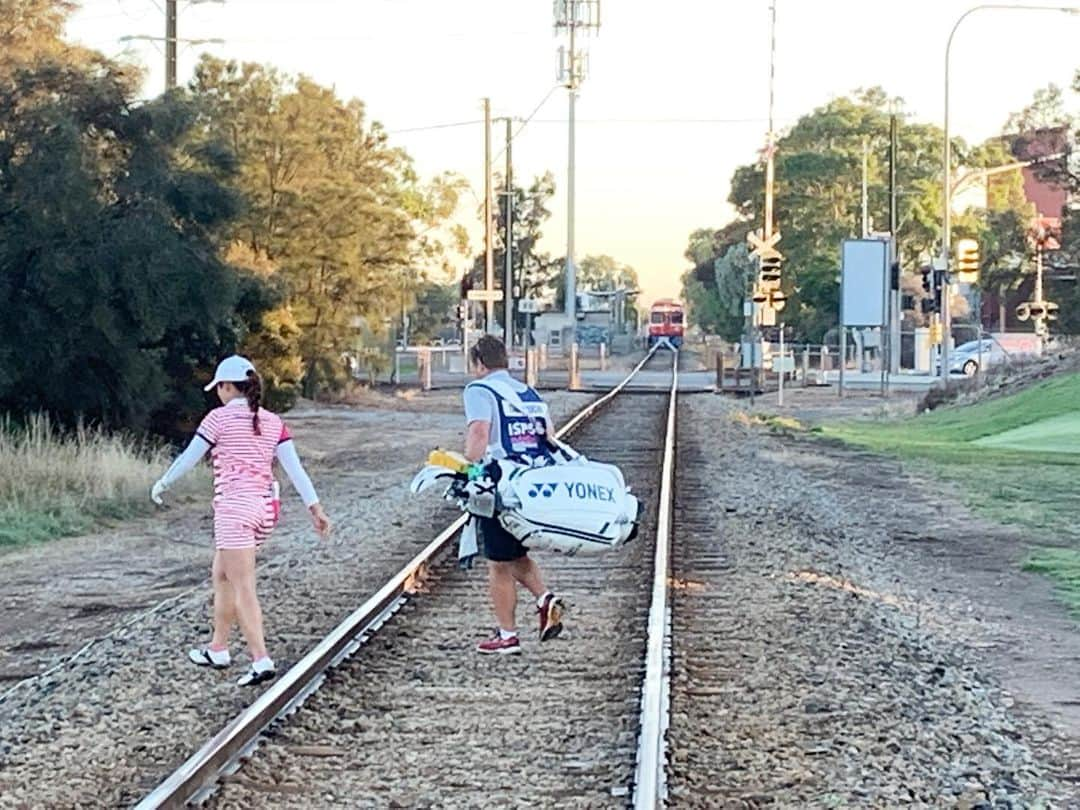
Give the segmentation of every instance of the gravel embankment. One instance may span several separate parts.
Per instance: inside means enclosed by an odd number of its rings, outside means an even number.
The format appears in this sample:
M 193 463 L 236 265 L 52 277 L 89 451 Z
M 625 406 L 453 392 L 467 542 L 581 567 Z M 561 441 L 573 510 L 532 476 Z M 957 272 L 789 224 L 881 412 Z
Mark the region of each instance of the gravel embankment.
M 881 517 L 900 495 L 896 481 L 884 478 L 853 488 L 859 454 L 849 453 L 848 469 L 804 466 L 795 457 L 814 446 L 785 443 L 730 417 L 730 404 L 710 398 L 694 398 L 685 405 L 680 420 L 674 563 L 671 796 L 675 807 L 937 807 L 978 808 L 1080 807 L 1073 766 L 1078 751 L 1038 717 L 1018 712 L 984 662 L 985 632 L 958 591 L 947 588 L 956 571 L 924 571 L 881 530 Z

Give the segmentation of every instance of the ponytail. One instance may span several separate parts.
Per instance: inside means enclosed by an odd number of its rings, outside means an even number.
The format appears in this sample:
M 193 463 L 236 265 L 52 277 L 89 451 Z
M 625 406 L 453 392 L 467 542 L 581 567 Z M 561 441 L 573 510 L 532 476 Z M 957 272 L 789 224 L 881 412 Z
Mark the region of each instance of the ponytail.
M 247 371 L 247 378 L 242 387 L 243 392 L 247 400 L 249 407 L 253 414 L 253 428 L 255 435 L 261 435 L 259 419 L 259 410 L 261 405 L 262 389 L 261 379 L 254 370 Z

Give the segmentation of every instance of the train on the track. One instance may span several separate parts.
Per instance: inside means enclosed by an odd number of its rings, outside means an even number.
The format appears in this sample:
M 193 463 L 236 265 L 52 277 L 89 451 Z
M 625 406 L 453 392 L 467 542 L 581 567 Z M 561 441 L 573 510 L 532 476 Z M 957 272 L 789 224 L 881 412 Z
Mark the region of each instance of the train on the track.
M 647 327 L 647 346 L 651 347 L 666 337 L 669 344 L 675 348 L 680 348 L 683 342 L 685 323 L 685 317 L 684 308 L 682 304 L 672 299 L 660 299 L 654 303 L 650 309 Z

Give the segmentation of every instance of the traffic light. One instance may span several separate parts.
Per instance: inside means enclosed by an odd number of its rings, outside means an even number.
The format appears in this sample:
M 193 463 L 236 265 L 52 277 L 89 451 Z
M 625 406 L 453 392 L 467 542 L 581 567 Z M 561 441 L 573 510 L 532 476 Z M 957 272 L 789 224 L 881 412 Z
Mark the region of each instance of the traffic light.
M 464 300 L 468 298 L 468 292 L 474 288 L 470 271 L 466 271 L 463 276 L 460 283 L 460 298 Z
M 977 241 L 973 239 L 959 239 L 956 245 L 956 269 L 959 275 L 958 280 L 963 283 L 973 283 L 978 280 L 979 262 L 979 246 Z
M 1045 306 L 1046 308 L 1046 321 L 1054 321 L 1058 319 L 1058 314 L 1059 308 L 1058 304 L 1051 302 L 1046 302 Z
M 933 298 L 926 298 L 921 301 L 921 309 L 922 313 L 928 315 L 937 312 L 937 301 Z
M 778 312 L 782 310 L 786 303 L 786 295 L 780 290 L 774 290 L 770 295 L 770 305 L 772 309 Z
M 932 266 L 927 265 L 920 268 L 920 272 L 922 276 L 922 287 L 925 293 L 931 293 L 933 288 L 933 283 L 932 276 L 934 272 Z
M 780 283 L 782 260 L 779 255 L 775 254 L 761 257 L 759 273 L 760 281 L 767 287 L 774 287 Z
M 769 294 L 759 286 L 755 285 L 752 295 L 752 301 L 756 304 L 761 305 L 766 303 L 769 299 Z

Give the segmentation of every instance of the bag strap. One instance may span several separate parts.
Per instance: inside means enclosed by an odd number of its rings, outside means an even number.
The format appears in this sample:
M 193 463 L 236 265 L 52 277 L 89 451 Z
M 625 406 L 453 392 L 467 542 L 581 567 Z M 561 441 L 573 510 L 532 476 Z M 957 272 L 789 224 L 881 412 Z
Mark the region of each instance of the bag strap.
M 495 396 L 497 400 L 507 402 L 521 415 L 526 417 L 535 425 L 539 423 L 539 419 L 527 411 L 523 402 L 517 392 L 504 382 L 496 380 L 497 381 L 476 381 L 469 383 L 469 386 L 476 386 L 487 390 Z
M 542 437 L 549 448 L 547 452 L 548 457 L 554 461 L 550 448 L 563 449 L 562 444 L 556 444 L 553 437 L 547 435 L 546 425 L 540 425 L 540 420 L 526 410 L 523 402 L 517 392 L 504 382 L 500 380 L 492 380 L 482 381 L 478 380 L 469 383 L 467 387 L 475 386 L 487 390 L 501 402 L 506 402 L 522 416 L 528 418 L 534 427 L 540 426 L 544 429 L 536 431 Z

